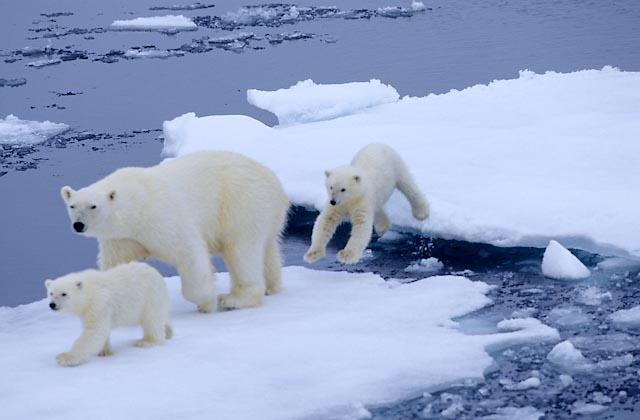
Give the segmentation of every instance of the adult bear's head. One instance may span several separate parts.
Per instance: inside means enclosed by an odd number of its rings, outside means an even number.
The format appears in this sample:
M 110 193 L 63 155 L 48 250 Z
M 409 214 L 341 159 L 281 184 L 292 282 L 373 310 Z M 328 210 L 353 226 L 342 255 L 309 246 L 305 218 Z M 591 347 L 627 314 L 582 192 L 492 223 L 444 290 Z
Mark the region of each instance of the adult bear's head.
M 140 177 L 135 174 L 137 168 L 128 168 L 119 170 L 100 181 L 76 191 L 68 186 L 61 187 L 60 193 L 66 205 L 71 225 L 72 231 L 83 236 L 117 239 L 127 237 L 138 222 L 139 215 L 145 211 L 144 206 L 148 204 L 143 197 L 139 197 L 139 190 L 144 187 L 140 181 Z

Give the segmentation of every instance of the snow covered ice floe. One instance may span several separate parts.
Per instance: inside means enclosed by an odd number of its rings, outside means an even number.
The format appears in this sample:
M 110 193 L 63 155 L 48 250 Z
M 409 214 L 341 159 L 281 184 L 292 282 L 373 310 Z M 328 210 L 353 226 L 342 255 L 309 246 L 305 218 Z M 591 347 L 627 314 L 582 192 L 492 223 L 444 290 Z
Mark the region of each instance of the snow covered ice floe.
M 485 416 L 480 419 L 484 420 L 538 420 L 544 416 L 544 413 L 540 411 L 533 407 L 527 406 L 529 407 L 504 407 L 496 409 L 496 414 Z
M 445 384 L 458 383 L 468 378 L 480 380 L 492 361 L 487 349 L 517 344 L 558 340 L 557 331 L 534 320 L 510 320 L 500 327 L 501 332 L 488 335 L 466 335 L 457 329 L 452 319 L 489 305 L 487 284 L 453 276 L 442 276 L 390 287 L 378 275 L 315 271 L 300 267 L 286 267 L 284 273 L 285 289 L 279 294 L 266 297 L 263 307 L 205 315 L 199 314 L 181 297 L 178 277 L 167 279 L 173 303 L 172 321 L 176 335 L 163 346 L 142 350 L 131 345 L 141 332 L 137 329 L 116 329 L 110 338 L 116 354 L 107 358 L 95 358 L 78 368 L 68 369 L 56 366 L 55 355 L 67 349 L 81 329 L 76 317 L 64 317 L 49 310 L 45 300 L 14 308 L 0 308 L 0 368 L 3 373 L 0 389 L 3 400 L 3 416 L 7 418 L 38 418 L 46 411 L 48 419 L 109 419 L 113 418 L 160 419 L 193 419 L 213 416 L 217 419 L 259 418 L 267 420 L 313 416 L 338 417 L 353 412 L 356 406 L 389 402 Z M 228 276 L 222 272 L 218 278 L 219 290 L 228 290 Z M 175 387 L 175 383 L 190 383 L 188 388 Z
M 542 271 L 544 276 L 554 279 L 563 280 L 577 280 L 586 278 L 590 276 L 590 271 L 583 263 L 568 250 L 555 240 L 551 240 L 548 245 L 543 256 L 542 265 Z
M 271 112 L 277 116 L 280 125 L 304 123 L 331 119 L 355 113 L 374 106 L 395 102 L 400 99 L 396 89 L 375 79 L 368 82 L 360 82 L 341 84 L 317 84 L 310 80 L 301 81 L 289 88 L 272 91 L 266 91 L 251 89 L 247 90 L 247 99 L 250 104 Z
M 36 121 L 22 120 L 10 113 L 6 118 L 0 120 L 0 144 L 37 144 L 68 130 L 69 126 L 62 123 L 54 123 L 47 120 L 43 122 Z
M 561 241 L 564 245 L 606 255 L 640 257 L 640 223 L 636 223 L 640 186 L 640 168 L 636 158 L 640 154 L 640 74 L 607 67 L 601 70 L 538 74 L 523 70 L 517 79 L 498 81 L 444 94 L 405 98 L 386 104 L 348 110 L 343 117 L 309 123 L 301 122 L 326 119 L 331 114 L 308 98 L 306 89 L 277 91 L 266 98 L 286 98 L 290 106 L 280 101 L 262 103 L 251 93 L 252 101 L 273 109 L 285 118 L 288 125 L 271 128 L 252 118 L 241 116 L 198 117 L 191 112 L 164 123 L 165 155 L 173 157 L 204 149 L 225 149 L 242 153 L 262 162 L 277 173 L 293 203 L 321 210 L 326 199 L 323 170 L 350 162 L 356 151 L 371 142 L 384 142 L 397 150 L 407 163 L 431 203 L 431 217 L 425 222 L 415 221 L 404 197 L 394 193 L 386 209 L 394 226 L 432 236 L 505 246 L 545 247 L 551 239 Z M 333 109 L 334 104 L 349 104 L 352 84 L 345 84 L 334 96 L 322 99 Z M 376 98 L 380 87 L 365 83 Z
M 168 15 L 164 16 L 140 17 L 128 20 L 115 20 L 109 27 L 114 30 L 153 31 L 177 30 L 178 31 L 190 31 L 197 30 L 197 25 L 190 19 L 182 15 Z

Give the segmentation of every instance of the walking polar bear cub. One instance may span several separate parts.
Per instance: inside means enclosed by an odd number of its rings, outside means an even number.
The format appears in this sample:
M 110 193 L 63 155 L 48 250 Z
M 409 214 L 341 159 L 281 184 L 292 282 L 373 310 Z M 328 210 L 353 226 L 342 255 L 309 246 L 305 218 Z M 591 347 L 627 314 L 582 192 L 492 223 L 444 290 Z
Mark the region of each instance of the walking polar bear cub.
M 399 155 L 391 148 L 382 144 L 370 144 L 361 149 L 355 156 L 350 165 L 344 166 L 325 172 L 326 178 L 325 184 L 330 198 L 314 224 L 311 245 L 304 257 L 305 261 L 312 263 L 323 257 L 326 251 L 326 246 L 340 223 L 346 216 L 350 219 L 352 226 L 351 236 L 344 249 L 338 253 L 338 260 L 346 264 L 352 264 L 358 262 L 370 241 L 373 227 L 378 235 L 383 235 L 390 226 L 390 221 L 383 208 L 395 188 L 401 191 L 411 204 L 413 216 L 420 221 L 429 217 L 429 204 L 417 187 L 408 169 Z
M 176 267 L 181 278 L 183 297 L 197 305 L 200 312 L 213 312 L 218 304 L 226 309 L 260 306 L 264 293 L 276 293 L 281 288 L 281 260 L 279 239 L 285 224 L 289 202 L 278 179 L 272 171 L 255 161 L 232 152 L 198 152 L 148 168 L 124 168 L 89 186 L 76 191 L 66 185 L 60 191 L 66 204 L 73 230 L 81 235 L 98 238 L 99 246 L 99 267 L 104 270 L 124 263 L 149 257 L 155 257 Z M 210 258 L 211 254 L 221 254 L 229 270 L 232 284 L 230 293 L 217 297 L 214 285 L 213 268 Z
M 166 285 L 161 274 L 147 264 L 135 262 L 119 266 L 106 271 L 88 270 L 67 275 L 54 280 L 45 280 L 51 310 L 76 314 L 82 319 L 83 332 L 73 345 L 70 351 L 58 355 L 57 360 L 60 365 L 73 366 L 86 362 L 92 355 L 109 356 L 112 352 L 109 341 L 110 330 L 115 327 L 141 325 L 144 332 L 144 337 L 136 342 L 137 347 L 144 347 L 161 344 L 173 334 L 169 321 L 170 301 Z

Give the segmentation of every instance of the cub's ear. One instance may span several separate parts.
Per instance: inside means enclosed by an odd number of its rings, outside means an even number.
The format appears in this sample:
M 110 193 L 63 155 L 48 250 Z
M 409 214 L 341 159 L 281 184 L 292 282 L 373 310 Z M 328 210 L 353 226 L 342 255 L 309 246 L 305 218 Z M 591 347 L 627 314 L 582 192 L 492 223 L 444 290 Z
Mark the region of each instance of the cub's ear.
M 71 197 L 72 195 L 72 193 L 76 192 L 69 186 L 65 186 L 61 188 L 60 192 L 61 196 L 66 203 Z
M 116 191 L 114 190 L 112 190 L 108 195 L 109 200 L 112 201 L 115 199 L 116 195 Z
M 326 177 L 329 177 L 331 174 L 332 173 L 328 170 L 325 170 L 324 173 Z
M 360 182 L 361 178 L 359 175 L 355 175 L 354 178 L 355 182 Z
M 77 289 L 81 290 L 83 286 L 83 285 L 81 281 L 77 281 L 79 282 L 76 282 L 76 285 Z
M 48 279 L 46 280 L 45 280 L 44 284 L 47 289 L 49 288 L 53 281 L 54 280 Z

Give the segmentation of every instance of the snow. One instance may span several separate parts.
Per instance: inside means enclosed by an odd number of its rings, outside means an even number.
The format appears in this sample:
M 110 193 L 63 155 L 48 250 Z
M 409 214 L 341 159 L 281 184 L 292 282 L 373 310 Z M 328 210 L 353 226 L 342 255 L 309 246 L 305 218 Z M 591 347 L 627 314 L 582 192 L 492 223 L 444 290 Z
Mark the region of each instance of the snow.
M 298 83 L 288 88 L 274 91 L 264 91 L 253 89 L 247 90 L 247 99 L 249 103 L 257 107 L 271 112 L 277 116 L 280 125 L 298 124 L 332 119 L 359 112 L 367 108 L 398 101 L 399 96 L 394 87 L 383 84 L 378 80 L 373 79 L 368 82 L 360 82 L 341 84 L 317 84 L 309 79 Z
M 640 327 L 640 305 L 627 309 L 619 310 L 613 313 L 608 317 L 616 326 L 635 328 Z
M 55 123 L 48 121 L 41 122 L 26 120 L 22 120 L 10 113 L 6 118 L 0 120 L 0 144 L 37 144 L 68 130 L 69 126 L 62 123 Z
M 141 332 L 132 328 L 115 330 L 110 339 L 116 353 L 110 358 L 95 358 L 78 368 L 62 368 L 55 364 L 55 354 L 67 350 L 81 329 L 77 319 L 50 312 L 45 300 L 14 308 L 0 308 L 0 366 L 3 376 L 0 387 L 4 418 L 40 418 L 45 412 L 48 419 L 109 419 L 114 418 L 159 419 L 195 419 L 212 416 L 218 419 L 258 418 L 267 420 L 308 417 L 333 418 L 366 414 L 366 404 L 385 403 L 432 388 L 472 378 L 479 380 L 493 362 L 487 349 L 517 344 L 558 340 L 558 332 L 534 319 L 510 320 L 499 326 L 501 332 L 488 335 L 464 335 L 451 320 L 490 304 L 487 284 L 453 276 L 441 276 L 390 287 L 378 275 L 315 271 L 297 266 L 283 269 L 285 291 L 266 298 L 263 307 L 202 315 L 181 298 L 178 277 L 167 279 L 173 303 L 172 322 L 176 335 L 163 346 L 141 350 L 131 345 Z M 218 275 L 218 288 L 223 292 L 229 289 L 227 274 Z M 175 383 L 190 383 L 189 387 L 176 387 Z
M 548 360 L 563 370 L 569 372 L 582 372 L 590 370 L 594 367 L 589 360 L 583 356 L 582 352 L 574 347 L 570 341 L 566 340 L 553 347 L 553 348 L 547 356 Z
M 590 271 L 583 263 L 568 250 L 555 240 L 551 240 L 548 245 L 543 256 L 542 267 L 543 275 L 549 278 L 561 280 L 577 280 L 586 278 L 590 276 Z
M 523 70 L 517 79 L 497 81 L 443 94 L 403 98 L 399 101 L 355 111 L 340 118 L 310 123 L 271 127 L 249 117 L 235 116 L 197 117 L 191 112 L 164 124 L 165 155 L 173 157 L 204 149 L 229 150 L 245 154 L 265 164 L 277 173 L 293 203 L 320 210 L 326 199 L 323 170 L 350 162 L 356 151 L 371 142 L 383 142 L 396 149 L 406 162 L 431 203 L 431 217 L 423 223 L 412 218 L 408 203 L 398 194 L 394 194 L 386 208 L 394 227 L 431 236 L 504 246 L 524 246 L 545 247 L 552 238 L 567 246 L 607 255 L 640 257 L 640 224 L 636 222 L 640 185 L 640 168 L 635 157 L 640 154 L 640 74 L 607 67 L 601 70 L 538 74 Z M 310 120 L 326 119 L 326 109 L 319 110 L 317 115 L 309 115 L 309 99 L 282 92 L 302 109 L 287 109 L 287 114 L 299 114 Z M 349 103 L 350 92 L 342 89 L 339 97 L 328 99 L 329 104 Z
M 115 20 L 110 26 L 111 29 L 116 30 L 137 30 L 148 31 L 169 30 L 192 31 L 197 29 L 197 25 L 190 19 L 182 15 L 167 15 L 165 16 L 141 17 L 128 20 Z
M 410 273 L 432 273 L 440 271 L 444 268 L 444 264 L 434 257 L 431 257 L 426 259 L 421 259 L 417 262 L 405 268 L 404 271 Z

